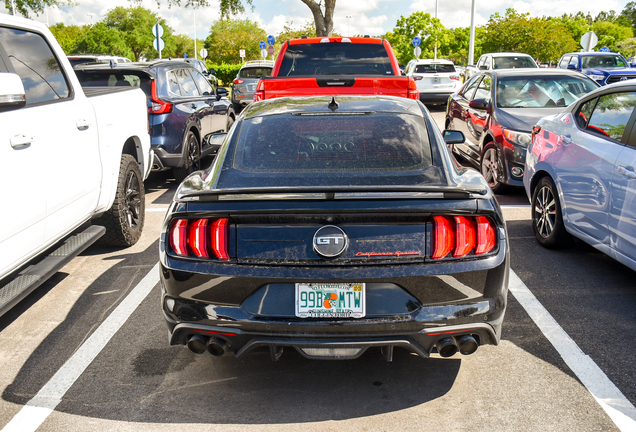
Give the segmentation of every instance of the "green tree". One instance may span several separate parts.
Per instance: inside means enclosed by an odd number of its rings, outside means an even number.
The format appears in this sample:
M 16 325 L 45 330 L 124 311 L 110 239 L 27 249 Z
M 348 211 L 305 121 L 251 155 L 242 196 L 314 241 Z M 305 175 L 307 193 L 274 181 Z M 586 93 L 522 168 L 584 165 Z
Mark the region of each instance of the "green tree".
M 622 25 L 617 22 L 607 21 L 597 21 L 592 24 L 592 30 L 598 35 L 598 43 L 596 47 L 598 49 L 605 46 L 609 47 L 611 51 L 619 51 L 618 44 L 623 41 L 634 36 L 633 29 L 629 26 Z
M 399 63 L 404 64 L 415 58 L 413 51 L 412 39 L 418 35 L 422 40 L 420 47 L 422 52 L 420 58 L 433 58 L 435 45 L 437 42 L 438 48 L 438 57 L 443 57 L 439 48 L 448 46 L 450 37 L 439 19 L 431 17 L 430 13 L 416 12 L 407 17 L 401 16 L 392 32 L 387 32 L 386 37 L 392 46 Z
M 57 23 L 49 27 L 50 30 L 66 54 L 77 52 L 77 41 L 86 30 L 87 30 L 88 26 L 80 27 L 75 25 L 67 26 L 62 23 Z
M 267 38 L 267 34 L 265 30 L 259 27 L 258 23 L 247 19 L 242 20 L 238 19 L 221 19 L 213 23 L 211 27 L 209 36 L 205 39 L 205 47 L 208 51 L 208 57 L 212 62 L 219 63 L 241 63 L 239 52 L 242 48 L 246 50 L 246 60 L 261 59 L 260 53 L 259 42 Z
M 467 64 L 470 39 L 470 27 L 465 27 L 463 28 L 447 29 L 447 39 L 446 37 L 447 43 L 440 47 L 440 51 L 444 53 L 457 64 Z M 484 27 L 477 26 L 475 29 L 474 54 L 474 62 L 480 57 L 483 52 L 483 42 L 485 39 L 486 31 Z
M 121 56 L 130 58 L 133 57 L 133 53 L 124 40 L 121 33 L 118 29 L 108 27 L 103 22 L 99 22 L 92 26 L 86 26 L 86 31 L 77 39 L 76 50 L 82 53 L 95 53 Z
M 555 18 L 551 18 L 552 21 L 566 28 L 576 42 L 580 41 L 583 35 L 591 30 L 591 26 L 588 21 L 580 11 L 577 15 L 569 14 L 564 14 L 563 16 Z
M 162 38 L 165 43 L 165 48 L 162 52 L 162 57 L 174 56 L 174 52 L 176 47 L 172 29 L 165 20 L 149 10 L 141 7 L 133 7 L 125 8 L 120 6 L 113 9 L 109 10 L 103 21 L 106 26 L 110 28 L 119 30 L 121 36 L 133 54 L 135 61 L 139 61 L 142 56 L 148 59 L 158 58 L 159 54 L 153 47 L 154 36 L 152 33 L 152 27 L 158 23 L 163 27 L 164 31 Z
M 20 13 L 23 16 L 28 18 L 32 12 L 38 15 L 44 12 L 45 7 L 69 5 L 73 4 L 73 0 L 14 0 L 16 12 Z M 12 14 L 12 0 L 4 0 L 5 8 Z
M 627 22 L 631 23 L 632 28 L 634 31 L 634 35 L 636 35 L 636 2 L 628 2 L 625 7 L 621 13 L 621 15 Z
M 336 0 L 321 0 L 317 1 L 311 0 L 300 0 L 310 9 L 314 18 L 314 22 L 317 36 L 331 36 L 333 31 L 333 15 L 335 10 Z M 218 0 L 221 12 L 221 18 L 228 18 L 233 15 L 235 16 L 244 12 L 243 0 Z M 165 0 L 169 6 L 176 5 L 180 6 L 183 2 L 186 7 L 192 7 L 196 8 L 209 6 L 208 0 Z M 253 8 L 252 0 L 244 0 L 246 4 Z M 138 4 L 142 4 L 144 0 L 128 0 Z M 155 0 L 159 6 L 162 0 Z M 31 1 L 48 1 L 46 0 L 28 0 Z

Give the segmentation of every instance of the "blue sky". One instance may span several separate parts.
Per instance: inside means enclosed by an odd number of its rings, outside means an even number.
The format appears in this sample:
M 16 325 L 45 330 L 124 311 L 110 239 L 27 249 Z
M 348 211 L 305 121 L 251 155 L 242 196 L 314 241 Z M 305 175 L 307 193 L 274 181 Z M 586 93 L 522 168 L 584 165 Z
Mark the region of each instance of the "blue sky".
M 400 16 L 407 16 L 416 11 L 428 12 L 434 14 L 436 0 L 338 0 L 334 14 L 335 30 L 342 34 L 366 34 L 377 35 L 392 30 Z M 529 12 L 534 16 L 559 16 L 564 13 L 589 12 L 594 16 L 601 11 L 615 10 L 619 14 L 628 1 L 606 0 L 602 1 L 580 0 L 575 2 L 571 0 L 522 0 L 516 1 L 494 0 L 476 0 L 476 25 L 486 24 L 491 14 L 496 12 L 505 13 L 506 9 L 511 7 L 521 12 Z M 258 22 L 270 34 L 277 34 L 287 22 L 293 22 L 294 27 L 299 27 L 308 21 L 314 21 L 309 8 L 299 0 L 253 0 L 254 10 L 247 10 L 245 17 Z M 149 0 L 143 0 L 143 5 L 158 12 L 178 34 L 187 34 L 193 38 L 196 29 L 196 38 L 205 39 L 212 22 L 219 18 L 218 0 L 209 0 L 210 7 L 199 9 L 195 12 L 191 9 L 176 7 L 168 8 L 164 0 L 160 0 L 165 4 L 160 9 L 156 9 L 156 2 Z M 102 19 L 109 9 L 119 5 L 126 6 L 132 5 L 128 0 L 75 0 L 77 5 L 48 9 L 48 20 L 50 24 L 62 22 L 68 25 L 82 25 Z M 438 2 L 438 16 L 445 27 L 449 28 L 469 26 L 472 0 L 443 0 Z M 47 13 L 32 18 L 47 23 Z M 7 13 L 6 9 L 0 5 L 0 13 Z

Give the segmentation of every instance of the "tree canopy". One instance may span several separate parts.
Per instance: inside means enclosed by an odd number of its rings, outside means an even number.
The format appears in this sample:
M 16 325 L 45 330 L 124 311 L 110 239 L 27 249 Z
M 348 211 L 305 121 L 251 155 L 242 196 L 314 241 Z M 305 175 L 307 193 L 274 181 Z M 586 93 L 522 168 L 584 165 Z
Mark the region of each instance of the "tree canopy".
M 242 20 L 238 19 L 221 19 L 213 23 L 210 29 L 210 33 L 205 42 L 205 47 L 208 51 L 208 57 L 211 61 L 219 63 L 240 63 L 239 50 L 246 49 L 246 60 L 253 60 L 261 58 L 260 54 L 259 41 L 267 39 L 267 33 L 256 22 L 246 19 Z
M 431 17 L 430 13 L 416 12 L 407 17 L 401 16 L 392 32 L 388 32 L 386 36 L 392 46 L 398 60 L 402 64 L 406 64 L 410 60 L 414 58 L 412 40 L 415 36 L 419 36 L 422 41 L 420 46 L 421 50 L 421 58 L 433 58 L 433 53 L 436 42 L 438 46 L 438 52 L 441 45 L 447 45 L 449 41 L 448 34 L 439 19 Z

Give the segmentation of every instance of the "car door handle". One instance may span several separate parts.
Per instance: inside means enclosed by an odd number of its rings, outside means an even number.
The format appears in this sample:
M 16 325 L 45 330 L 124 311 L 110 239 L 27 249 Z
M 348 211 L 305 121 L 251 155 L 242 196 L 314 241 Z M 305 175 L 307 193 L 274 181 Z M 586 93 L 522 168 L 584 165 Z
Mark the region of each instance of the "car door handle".
M 78 130 L 83 131 L 81 130 L 86 130 L 91 126 L 91 122 L 87 120 L 83 119 L 78 119 L 76 122 L 76 126 Z
M 564 145 L 567 145 L 572 143 L 572 139 L 570 135 L 564 135 L 560 137 Z
M 636 172 L 632 169 L 625 167 L 621 166 L 617 166 L 617 171 L 622 175 L 631 179 L 636 179 Z
M 35 136 L 17 135 L 10 139 L 10 143 L 12 147 L 13 148 L 17 149 L 29 147 L 31 144 L 35 139 Z

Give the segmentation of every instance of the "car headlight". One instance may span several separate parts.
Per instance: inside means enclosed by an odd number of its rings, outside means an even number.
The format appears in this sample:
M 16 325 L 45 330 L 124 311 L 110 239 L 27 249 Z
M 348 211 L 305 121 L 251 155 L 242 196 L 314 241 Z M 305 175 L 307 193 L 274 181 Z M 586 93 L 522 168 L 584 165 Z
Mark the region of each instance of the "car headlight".
M 505 138 L 510 142 L 516 145 L 526 148 L 532 141 L 532 137 L 530 133 L 522 132 L 515 131 L 503 128 L 503 133 Z
M 596 81 L 603 81 L 605 78 L 605 76 L 603 75 L 588 75 L 590 78 Z

